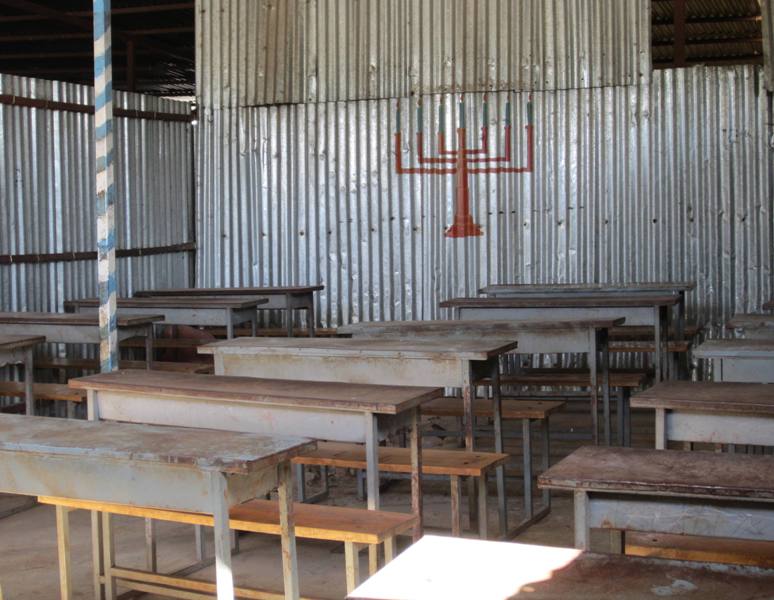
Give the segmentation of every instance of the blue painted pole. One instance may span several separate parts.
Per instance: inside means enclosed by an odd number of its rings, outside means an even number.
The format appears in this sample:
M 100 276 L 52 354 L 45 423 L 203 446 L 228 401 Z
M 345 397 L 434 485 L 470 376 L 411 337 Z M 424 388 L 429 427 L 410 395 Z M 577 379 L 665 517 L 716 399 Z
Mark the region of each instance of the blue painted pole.
M 93 0 L 94 54 L 95 135 L 97 232 L 98 240 L 98 280 L 100 304 L 99 316 L 100 336 L 100 360 L 102 372 L 110 372 L 118 368 L 118 349 L 116 307 L 116 265 L 115 194 L 113 168 L 114 149 L 113 132 L 112 46 L 110 20 L 111 0 Z

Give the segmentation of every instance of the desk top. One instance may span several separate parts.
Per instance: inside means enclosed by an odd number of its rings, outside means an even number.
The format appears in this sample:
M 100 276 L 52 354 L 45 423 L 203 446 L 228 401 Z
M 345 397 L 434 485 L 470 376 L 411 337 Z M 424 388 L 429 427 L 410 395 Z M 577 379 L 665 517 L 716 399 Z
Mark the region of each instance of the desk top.
M 444 301 L 440 303 L 440 308 L 577 308 L 614 308 L 666 306 L 672 306 L 678 303 L 678 297 L 674 295 L 657 294 L 633 294 L 629 296 L 589 296 L 585 295 L 563 296 L 556 294 L 547 294 L 513 298 L 505 297 L 471 298 L 457 298 Z
M 538 479 L 540 487 L 571 490 L 576 489 L 629 493 L 651 493 L 656 495 L 695 496 L 718 498 L 761 499 L 774 500 L 774 456 L 727 454 L 702 452 L 585 446 L 575 451 L 540 475 Z
M 735 314 L 727 323 L 727 329 L 761 330 L 770 329 L 774 332 L 774 314 Z
M 463 340 L 434 339 L 430 338 L 399 340 L 391 339 L 387 340 L 359 338 L 252 338 L 244 337 L 198 346 L 198 352 L 205 354 L 256 355 L 275 354 L 324 357 L 387 358 L 446 359 L 484 360 L 501 355 L 515 349 L 519 343 L 511 339 L 490 339 L 482 338 Z
M 545 284 L 493 284 L 480 289 L 478 293 L 489 295 L 560 293 L 616 294 L 630 292 L 644 293 L 651 292 L 657 293 L 662 292 L 675 293 L 689 291 L 695 289 L 697 283 L 690 281 L 682 281 L 680 282 L 648 282 L 626 283 L 567 283 Z
M 624 317 L 615 319 L 581 319 L 569 321 L 530 321 L 508 320 L 445 320 L 364 322 L 338 327 L 337 333 L 346 335 L 380 337 L 394 337 L 404 335 L 408 337 L 430 335 L 444 336 L 475 335 L 498 337 L 504 337 L 504 334 L 517 334 L 524 331 L 557 331 L 597 329 L 608 329 L 625 323 Z
M 4 324 L 51 325 L 74 326 L 88 326 L 99 327 L 99 316 L 95 314 L 57 313 L 29 312 L 0 312 L 0 325 Z M 118 315 L 117 320 L 118 327 L 130 327 L 146 325 L 165 320 L 163 315 Z
M 300 453 L 315 448 L 315 442 L 301 438 L 287 438 L 201 429 L 90 421 L 19 415 L 0 415 L 0 452 L 17 452 L 41 455 L 78 458 L 85 457 L 112 460 L 165 463 L 205 470 L 244 474 L 263 469 L 287 460 Z
M 320 283 L 316 285 L 280 286 L 252 287 L 202 288 L 174 288 L 168 289 L 146 290 L 139 291 L 135 293 L 135 297 L 186 296 L 231 296 L 235 295 L 248 296 L 256 295 L 265 296 L 269 295 L 302 294 L 307 294 L 322 290 L 326 287 Z
M 201 309 L 247 309 L 268 303 L 268 299 L 262 298 L 239 296 L 227 297 L 197 296 L 193 297 L 181 295 L 179 296 L 122 298 L 117 299 L 117 308 L 144 309 L 182 308 Z M 101 302 L 96 298 L 88 298 L 65 301 L 65 306 L 98 307 Z
M 774 386 L 766 384 L 752 383 L 710 382 L 664 381 L 633 395 L 630 401 L 632 407 L 651 408 L 679 409 L 704 413 L 731 414 L 749 414 L 774 416 Z
M 774 339 L 719 339 L 717 340 L 709 340 L 704 342 L 694 349 L 693 355 L 698 358 L 710 359 L 721 358 L 753 358 L 774 359 Z
M 5 335 L 0 332 L 0 350 L 5 350 L 7 351 L 26 348 L 45 342 L 45 336 L 23 335 Z
M 267 379 L 244 377 L 189 374 L 155 371 L 126 370 L 71 379 L 68 386 L 76 389 L 107 390 L 172 397 L 184 397 L 202 400 L 249 404 L 264 404 L 391 414 L 397 414 L 444 395 L 442 388 L 397 386 Z
M 610 600 L 620 598 L 643 600 L 682 595 L 681 585 L 689 584 L 688 597 L 698 600 L 714 600 L 718 598 L 766 598 L 774 585 L 774 571 L 747 567 L 709 565 L 692 562 L 587 553 L 576 549 L 508 542 L 501 542 L 425 535 L 348 595 L 349 600 L 415 600 L 419 599 L 470 600 L 502 600 L 526 597 L 532 600 L 555 600 L 561 598 L 571 598 L 575 600 Z

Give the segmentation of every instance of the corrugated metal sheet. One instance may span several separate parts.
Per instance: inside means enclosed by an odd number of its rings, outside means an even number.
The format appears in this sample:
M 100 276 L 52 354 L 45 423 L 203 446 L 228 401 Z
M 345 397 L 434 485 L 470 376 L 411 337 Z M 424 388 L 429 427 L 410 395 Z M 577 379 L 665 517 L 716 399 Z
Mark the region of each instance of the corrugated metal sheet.
M 762 14 L 762 25 L 763 43 L 764 59 L 767 89 L 774 93 L 774 2 L 771 0 L 762 0 L 761 8 Z
M 94 187 L 93 115 L 0 105 L 0 147 L 3 155 L 0 164 L 0 254 L 53 253 L 96 250 L 96 229 Z M 116 171 L 118 248 L 138 248 L 170 245 L 191 241 L 194 188 L 192 130 L 188 123 L 116 118 Z M 64 299 L 97 295 L 96 260 L 64 263 L 0 265 L 0 310 L 61 310 Z M 188 285 L 191 256 L 185 253 L 118 259 L 117 276 L 121 295 L 142 287 Z M 92 104 L 92 89 L 86 86 L 0 75 L 0 93 L 80 104 Z M 188 114 L 188 104 L 133 94 L 117 93 L 116 107 Z
M 202 106 L 227 107 L 384 98 L 453 91 L 570 89 L 633 84 L 650 75 L 650 8 L 647 0 L 197 0 L 197 89 Z
M 754 311 L 772 295 L 772 226 L 774 194 L 774 145 L 771 98 L 765 93 L 761 68 L 751 66 L 657 71 L 650 85 L 535 92 L 536 170 L 532 175 L 481 175 L 470 178 L 474 215 L 486 236 L 453 241 L 442 234 L 452 218 L 453 177 L 396 175 L 393 148 L 395 99 L 204 111 L 198 133 L 198 284 L 205 285 L 273 284 L 323 281 L 326 285 L 319 314 L 326 326 L 360 320 L 440 317 L 439 300 L 473 293 L 482 285 L 499 282 L 632 281 L 696 279 L 699 288 L 690 296 L 690 313 L 702 323 L 720 325 L 734 311 Z M 492 126 L 499 126 L 506 95 L 513 100 L 515 131 L 524 124 L 527 93 L 490 94 Z M 404 133 L 404 164 L 415 163 L 413 100 L 401 99 Z M 447 132 L 457 118 L 454 98 L 445 95 Z M 466 95 L 470 115 L 480 115 L 482 94 Z M 425 131 L 435 131 L 437 115 L 427 107 L 424 112 Z M 523 162 L 524 148 L 517 133 L 517 163 Z M 492 132 L 494 147 L 502 149 L 502 138 Z M 434 106 L 440 98 L 425 98 L 425 106 Z

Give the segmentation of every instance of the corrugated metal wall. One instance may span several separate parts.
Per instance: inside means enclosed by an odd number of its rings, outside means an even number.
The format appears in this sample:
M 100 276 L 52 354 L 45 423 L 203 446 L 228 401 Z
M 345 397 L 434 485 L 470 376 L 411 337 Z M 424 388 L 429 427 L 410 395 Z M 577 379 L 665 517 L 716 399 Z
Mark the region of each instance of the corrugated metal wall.
M 226 107 L 386 98 L 454 91 L 508 90 L 550 90 L 636 84 L 650 75 L 650 0 L 197 0 L 197 91 L 203 106 Z
M 439 316 L 438 301 L 452 296 L 473 294 L 480 285 L 497 282 L 631 281 L 696 279 L 699 287 L 691 297 L 691 312 L 700 322 L 720 325 L 733 311 L 758 310 L 762 301 L 772 296 L 774 157 L 771 96 L 765 93 L 762 69 L 750 66 L 656 71 L 649 85 L 534 92 L 536 131 L 536 173 L 529 175 L 482 175 L 470 177 L 474 216 L 484 228 L 485 237 L 454 240 L 442 236 L 452 217 L 453 177 L 396 174 L 393 147 L 395 99 L 204 111 L 198 133 L 198 284 L 203 285 L 273 284 L 324 281 L 320 317 L 328 325 L 371 319 L 430 318 Z M 507 95 L 513 100 L 515 132 L 525 123 L 526 93 L 490 93 L 493 144 L 501 149 L 501 134 L 495 134 Z M 415 163 L 413 100 L 401 99 L 404 134 L 404 164 Z M 467 94 L 469 115 L 480 115 L 482 94 Z M 445 95 L 447 131 L 457 117 L 454 99 Z M 436 115 L 427 107 L 424 112 L 424 131 L 435 131 Z M 524 149 L 518 132 L 516 164 L 523 162 Z M 426 107 L 437 105 L 438 96 L 423 99 Z
M 97 250 L 94 190 L 93 115 L 0 104 L 0 254 L 59 253 Z M 191 126 L 187 123 L 116 118 L 116 169 L 118 248 L 142 248 L 171 245 L 191 241 L 193 230 L 194 164 Z M 97 295 L 96 260 L 60 263 L 0 265 L 0 310 L 61 310 L 64 299 Z M 139 287 L 188 285 L 193 255 L 182 253 L 119 259 L 117 269 L 120 294 L 128 294 Z M 0 93 L 79 104 L 92 104 L 92 88 L 78 85 L 0 75 Z M 133 94 L 117 93 L 116 107 L 183 114 L 190 110 L 187 104 Z

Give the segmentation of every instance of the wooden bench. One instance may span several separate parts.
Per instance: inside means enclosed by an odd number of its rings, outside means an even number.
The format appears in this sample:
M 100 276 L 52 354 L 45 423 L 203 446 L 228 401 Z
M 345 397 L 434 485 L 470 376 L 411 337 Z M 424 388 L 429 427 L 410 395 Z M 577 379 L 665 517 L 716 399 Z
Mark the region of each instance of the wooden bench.
M 550 465 L 550 445 L 549 422 L 550 415 L 559 410 L 566 404 L 562 401 L 529 400 L 507 397 L 501 397 L 502 420 L 522 420 L 523 476 L 523 483 L 525 522 L 533 523 L 547 515 L 550 510 L 550 491 L 544 491 L 542 497 L 543 508 L 535 515 L 532 499 L 532 447 L 531 424 L 536 421 L 540 423 L 542 435 L 542 471 L 546 470 Z M 443 397 L 423 405 L 422 410 L 424 416 L 455 417 L 461 419 L 463 415 L 462 399 L 455 397 Z M 493 406 L 490 399 L 476 399 L 473 404 L 473 417 L 493 418 Z
M 35 368 L 60 370 L 69 369 L 100 371 L 99 359 L 81 358 L 71 358 L 47 357 L 38 359 L 35 364 Z M 188 373 L 211 374 L 213 370 L 213 365 L 203 362 L 186 362 L 152 361 L 150 369 L 154 370 L 181 373 Z M 147 369 L 146 361 L 128 360 L 119 360 L 119 369 Z
M 611 329 L 609 337 L 610 341 L 650 341 L 654 339 L 655 331 L 653 327 L 649 326 L 630 326 L 624 325 L 622 326 L 617 326 Z M 698 325 L 697 324 L 686 325 L 684 333 L 684 339 L 689 340 L 695 337 L 703 329 Z M 678 332 L 671 326 L 668 332 L 668 340 L 674 340 Z
M 479 533 L 482 538 L 487 538 L 487 499 L 486 484 L 487 476 L 493 469 L 507 461 L 508 455 L 499 453 L 469 452 L 458 450 L 422 449 L 422 473 L 426 475 L 436 475 L 449 476 L 451 481 L 451 508 L 452 534 L 458 536 L 462 534 L 461 496 L 460 477 L 472 477 L 479 479 Z M 302 465 L 366 470 L 367 466 L 365 447 L 359 444 L 326 442 L 319 442 L 316 450 L 303 453 L 295 458 L 293 462 Z M 379 447 L 379 472 L 411 474 L 411 457 L 409 448 Z
M 65 384 L 45 383 L 33 383 L 33 395 L 36 400 L 63 401 L 79 403 L 85 401 L 86 395 L 84 391 L 70 388 Z M 0 384 L 0 396 L 24 398 L 25 393 L 23 382 L 12 382 L 2 381 Z
M 574 388 L 589 388 L 591 384 L 591 373 L 586 369 L 554 368 L 534 368 L 523 370 L 517 373 L 507 373 L 500 376 L 502 386 L 508 385 L 530 387 Z M 651 381 L 652 377 L 648 370 L 640 369 L 610 369 L 609 374 L 610 387 L 615 389 L 618 444 L 628 446 L 631 442 L 631 434 L 629 400 L 632 390 L 639 389 Z M 480 385 L 491 385 L 491 378 L 482 378 L 476 382 Z M 598 385 L 603 385 L 601 372 L 598 376 Z
M 360 547 L 383 545 L 386 563 L 395 556 L 395 540 L 398 535 L 409 533 L 416 523 L 417 518 L 411 514 L 312 504 L 294 503 L 295 535 L 299 538 L 343 542 L 345 550 L 347 592 L 351 592 L 359 582 L 359 563 L 358 554 Z M 213 527 L 213 516 L 208 514 L 166 510 L 144 507 L 47 497 L 39 497 L 40 503 L 74 509 L 103 512 L 112 514 L 202 526 Z M 281 535 L 278 503 L 274 501 L 255 499 L 234 507 L 230 511 L 230 528 L 234 531 L 273 535 Z M 163 586 L 172 586 L 194 592 L 215 592 L 214 584 L 167 575 L 152 574 L 147 571 L 117 567 L 111 567 L 112 575 L 133 590 L 159 592 L 131 585 L 141 582 L 150 582 Z M 237 596 L 255 598 L 260 596 L 248 595 L 249 591 L 237 589 Z
M 635 340 L 629 341 L 617 341 L 609 343 L 609 351 L 613 353 L 651 353 L 655 352 L 655 343 L 651 341 Z M 667 351 L 671 353 L 688 353 L 691 347 L 691 343 L 687 341 L 679 341 L 671 340 L 667 342 Z
M 590 549 L 590 528 L 602 528 L 621 532 L 614 540 L 618 550 L 622 547 L 624 531 L 634 531 L 738 539 L 756 541 L 774 541 L 774 458 L 768 456 L 622 448 L 607 448 L 586 446 L 577 450 L 542 474 L 538 479 L 539 487 L 573 492 L 575 509 L 575 544 L 577 548 Z

